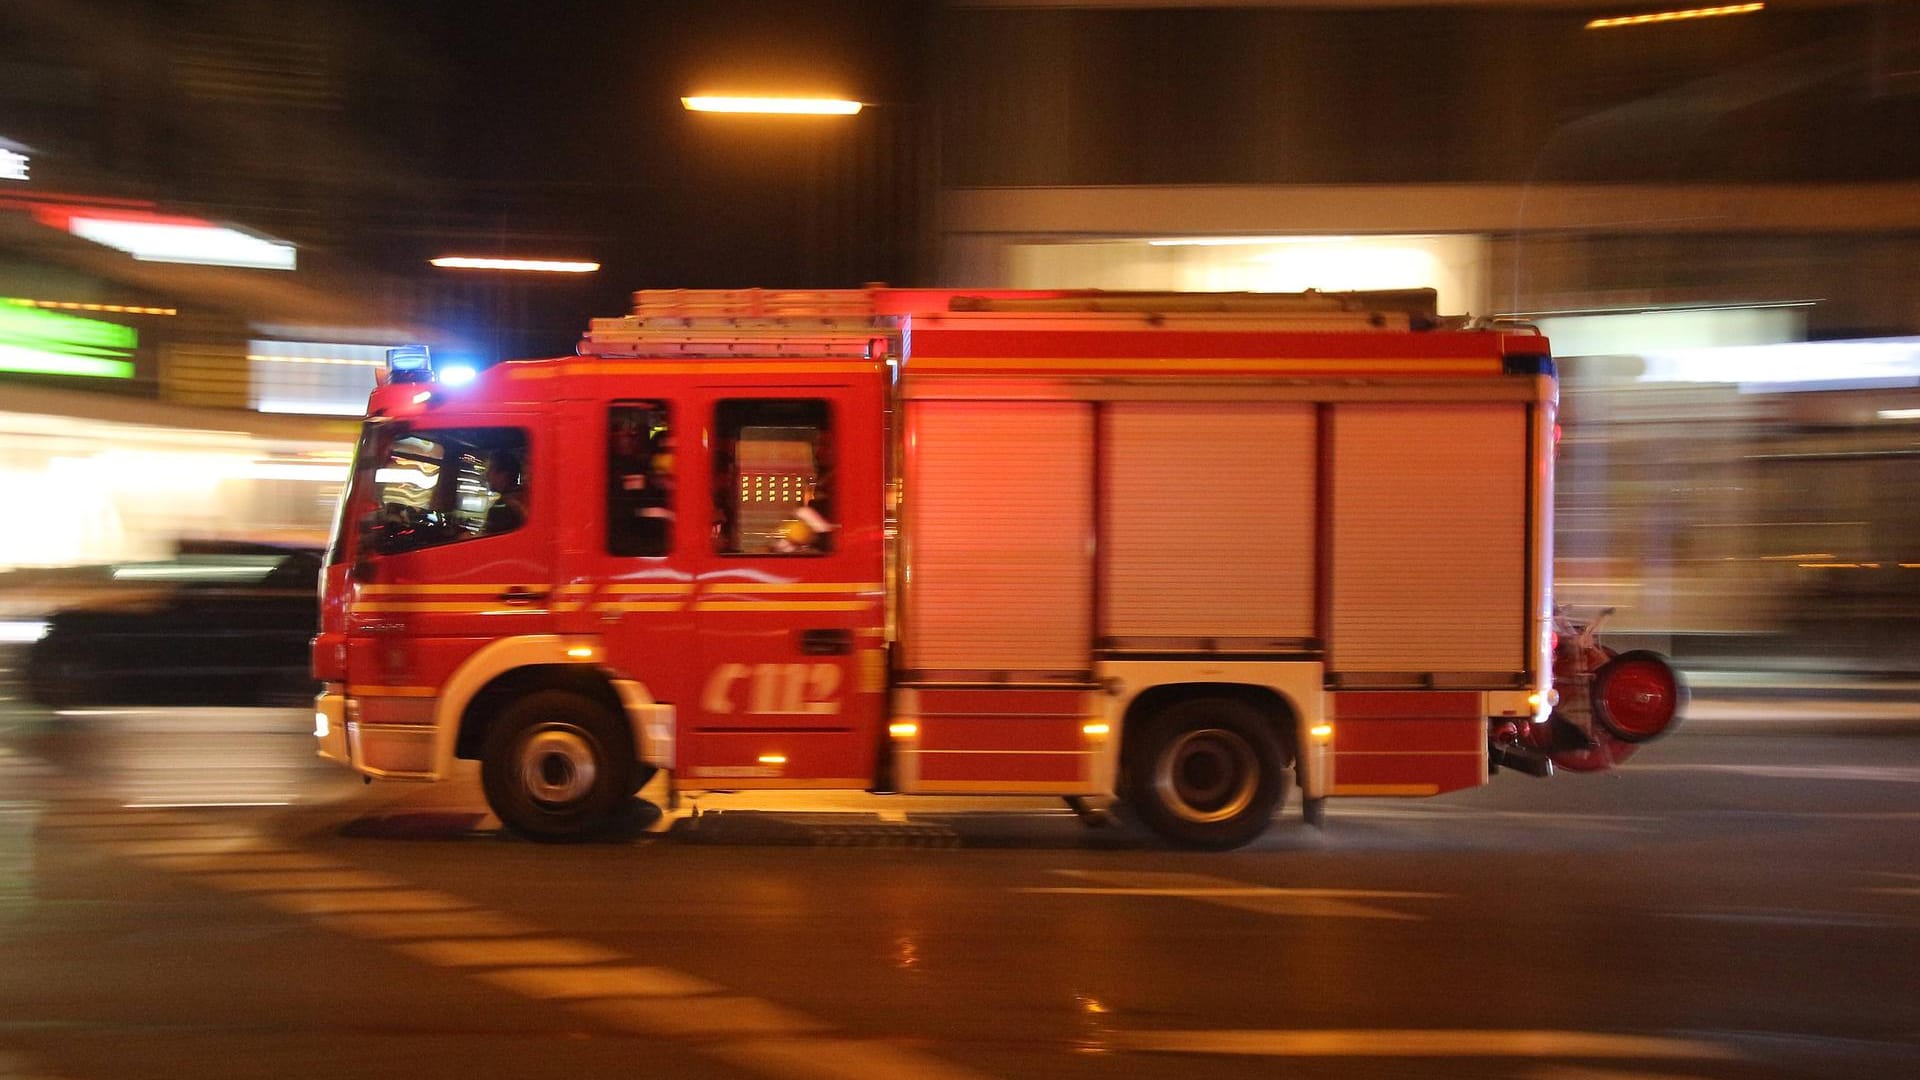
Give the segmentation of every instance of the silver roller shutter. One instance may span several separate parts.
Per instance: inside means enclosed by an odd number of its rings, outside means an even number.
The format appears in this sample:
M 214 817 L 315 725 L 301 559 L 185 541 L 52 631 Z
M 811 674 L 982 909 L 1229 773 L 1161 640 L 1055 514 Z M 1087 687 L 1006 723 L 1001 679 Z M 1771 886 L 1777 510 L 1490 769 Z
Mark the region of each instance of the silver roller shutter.
M 1091 666 L 1092 408 L 1082 403 L 931 402 L 910 403 L 905 529 L 908 564 L 906 666 L 921 670 L 1079 672 Z
M 1179 647 L 1196 639 L 1211 639 L 1225 646 L 1314 637 L 1316 420 L 1313 405 L 1292 403 L 1110 403 L 1103 417 L 1103 635 L 1117 646 L 1163 644 Z
M 1527 421 L 1524 404 L 1339 404 L 1332 412 L 1332 575 L 1330 665 L 1335 673 L 1479 674 L 1510 673 L 1525 670 Z

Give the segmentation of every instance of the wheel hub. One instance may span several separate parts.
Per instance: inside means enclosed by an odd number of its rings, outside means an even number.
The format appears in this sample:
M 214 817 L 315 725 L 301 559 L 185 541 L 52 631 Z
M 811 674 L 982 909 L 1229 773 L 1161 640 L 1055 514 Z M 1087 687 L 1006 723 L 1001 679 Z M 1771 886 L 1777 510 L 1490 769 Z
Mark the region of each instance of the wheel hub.
M 1158 760 L 1152 782 L 1164 805 L 1184 820 L 1199 823 L 1227 820 L 1241 813 L 1254 800 L 1259 784 L 1259 760 L 1253 747 L 1243 736 L 1226 729 L 1202 729 L 1184 733 L 1168 745 Z
M 552 725 L 534 730 L 522 741 L 518 758 L 518 771 L 524 790 L 537 802 L 551 806 L 569 805 L 582 799 L 593 789 L 597 770 L 592 744 L 582 731 L 568 726 Z

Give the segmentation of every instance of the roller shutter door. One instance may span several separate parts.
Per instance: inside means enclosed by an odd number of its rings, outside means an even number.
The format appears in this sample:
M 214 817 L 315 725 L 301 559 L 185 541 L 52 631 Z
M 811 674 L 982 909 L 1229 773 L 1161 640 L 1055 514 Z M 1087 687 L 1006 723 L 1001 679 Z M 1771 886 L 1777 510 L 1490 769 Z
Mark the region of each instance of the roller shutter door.
M 1341 404 L 1333 408 L 1330 666 L 1335 673 L 1402 673 L 1410 675 L 1509 674 L 1525 670 L 1526 634 L 1527 421 L 1524 404 Z
M 1116 646 L 1161 644 L 1177 648 L 1207 638 L 1223 647 L 1298 641 L 1314 637 L 1316 419 L 1312 405 L 1288 403 L 1113 403 L 1103 418 L 1103 636 Z
M 906 527 L 907 585 L 906 665 L 912 669 L 942 671 L 1080 672 L 1091 666 L 1092 409 L 1077 403 L 914 402 L 909 407 Z

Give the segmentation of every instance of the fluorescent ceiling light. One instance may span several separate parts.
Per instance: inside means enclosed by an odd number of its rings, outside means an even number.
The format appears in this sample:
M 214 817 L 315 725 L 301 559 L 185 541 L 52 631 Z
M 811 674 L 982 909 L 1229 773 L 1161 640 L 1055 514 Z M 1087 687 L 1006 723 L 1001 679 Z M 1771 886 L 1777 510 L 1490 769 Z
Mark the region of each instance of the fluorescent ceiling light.
M 1755 2 L 1738 4 L 1678 10 L 1637 15 L 1595 19 L 1586 24 L 1585 29 L 1599 29 L 1643 25 L 1704 18 L 1756 13 L 1766 8 L 1764 3 Z
M 68 231 L 74 235 L 128 253 L 138 260 L 159 262 L 281 270 L 295 270 L 296 252 L 295 246 L 266 240 L 223 226 L 128 220 L 75 214 L 68 221 Z
M 463 269 L 479 269 L 557 273 L 591 273 L 600 269 L 600 263 L 587 261 L 545 260 L 463 257 L 441 257 L 430 260 L 431 265 L 442 268 Z
M 1161 247 L 1193 246 L 1198 247 L 1278 245 L 1287 244 L 1321 244 L 1350 242 L 1358 238 L 1351 236 L 1312 235 L 1286 235 L 1282 236 L 1209 236 L 1150 239 L 1145 242 L 1150 246 Z
M 690 111 L 703 112 L 792 115 L 851 115 L 859 113 L 863 107 L 863 102 L 843 99 L 795 97 L 686 96 L 681 99 L 684 107 Z
M 254 406 L 257 412 L 269 413 L 360 417 L 366 413 L 366 407 L 364 403 L 263 399 Z

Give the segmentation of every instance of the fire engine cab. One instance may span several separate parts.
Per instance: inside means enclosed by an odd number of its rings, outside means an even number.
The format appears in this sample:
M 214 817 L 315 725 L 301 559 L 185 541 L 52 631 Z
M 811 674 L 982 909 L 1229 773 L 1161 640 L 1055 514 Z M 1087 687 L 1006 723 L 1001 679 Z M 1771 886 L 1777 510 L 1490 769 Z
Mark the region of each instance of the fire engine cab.
M 498 363 L 457 386 L 436 380 L 424 350 L 397 350 L 371 402 L 324 575 L 322 632 L 315 642 L 319 752 L 373 779 L 437 780 L 477 758 L 488 803 L 507 828 L 536 839 L 571 839 L 600 829 L 659 771 L 677 793 L 772 788 L 1063 796 L 1077 807 L 1116 797 L 1174 843 L 1226 849 L 1259 836 L 1297 782 L 1308 821 L 1334 796 L 1425 796 L 1483 784 L 1496 768 L 1607 767 L 1673 722 L 1682 690 L 1671 669 L 1649 653 L 1614 657 L 1585 639 L 1555 678 L 1551 522 L 1557 384 L 1547 342 L 1528 326 L 1437 319 L 1431 293 L 1174 294 L 873 289 L 813 292 L 641 291 L 630 316 L 595 320 L 574 356 Z

